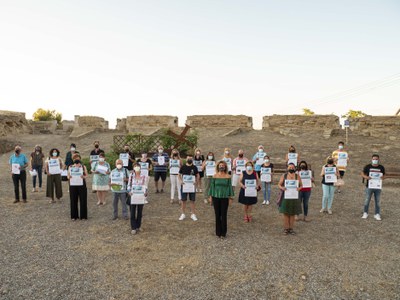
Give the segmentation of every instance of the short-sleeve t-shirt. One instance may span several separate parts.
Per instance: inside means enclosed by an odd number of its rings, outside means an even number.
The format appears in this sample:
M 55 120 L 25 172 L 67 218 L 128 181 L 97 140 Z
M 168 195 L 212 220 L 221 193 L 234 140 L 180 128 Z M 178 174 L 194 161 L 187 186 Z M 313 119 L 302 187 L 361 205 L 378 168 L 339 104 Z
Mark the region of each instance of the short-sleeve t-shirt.
M 180 169 L 179 174 L 184 175 L 197 175 L 199 173 L 197 167 L 193 165 L 188 166 L 188 165 L 184 164 Z
M 372 172 L 379 172 L 385 175 L 385 170 L 384 166 L 380 165 L 376 166 L 371 165 L 373 164 L 369 164 L 364 167 L 363 172 L 366 176 L 369 176 L 369 173 Z M 368 187 L 368 184 L 369 180 L 367 180 L 366 187 Z

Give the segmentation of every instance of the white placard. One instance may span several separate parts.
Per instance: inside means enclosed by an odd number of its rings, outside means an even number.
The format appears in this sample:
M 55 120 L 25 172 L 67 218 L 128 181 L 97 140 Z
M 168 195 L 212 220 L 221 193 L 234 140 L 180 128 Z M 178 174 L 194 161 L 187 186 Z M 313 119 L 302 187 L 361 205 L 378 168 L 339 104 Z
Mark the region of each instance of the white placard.
M 145 195 L 146 187 L 143 185 L 133 185 L 131 190 L 131 194 L 130 203 L 131 205 L 144 204 L 145 204 Z
M 206 176 L 214 176 L 215 172 L 215 163 L 216 165 L 215 161 L 206 161 Z
M 73 186 L 82 186 L 83 184 L 83 178 L 81 177 L 83 174 L 83 168 L 81 167 L 70 167 L 70 185 Z
M 90 155 L 90 160 L 91 162 L 95 162 L 99 161 L 99 155 Z
M 371 189 L 382 189 L 382 178 L 383 174 L 380 172 L 370 172 L 368 176 L 372 178 L 369 180 L 368 181 L 368 188 Z
M 296 166 L 297 166 L 298 160 L 298 154 L 296 153 L 288 153 L 288 164 L 292 163 Z
M 111 189 L 114 191 L 119 191 L 123 189 L 124 181 L 124 176 L 123 172 L 116 171 L 112 171 L 114 172 L 111 172 Z
M 183 175 L 182 177 L 183 181 L 183 185 L 182 192 L 185 193 L 194 193 L 195 191 L 195 176 L 193 175 Z
M 51 175 L 57 174 L 61 174 L 60 162 L 59 159 L 50 159 L 48 162 L 49 174 L 53 174 Z
M 170 175 L 178 175 L 180 170 L 180 161 L 178 160 L 170 160 Z
M 122 160 L 124 168 L 125 167 L 127 167 L 129 163 L 129 153 L 122 153 L 119 155 L 119 159 Z
M 11 165 L 12 169 L 12 174 L 16 174 L 16 175 L 20 174 L 20 164 L 14 164 L 14 163 Z
M 98 172 L 101 174 L 104 174 L 105 175 L 108 171 L 109 170 L 107 166 L 106 165 L 102 165 L 98 164 L 96 170 Z
M 193 160 L 193 165 L 197 167 L 198 171 L 198 172 L 202 172 L 203 170 L 202 165 L 203 161 L 201 160 Z
M 345 152 L 338 152 L 338 156 L 337 165 L 340 167 L 346 167 L 347 165 L 348 154 Z
M 68 170 L 64 169 L 66 170 L 62 170 L 61 175 L 63 177 L 69 176 L 68 175 Z
M 161 166 L 165 165 L 165 157 L 161 155 L 162 156 L 158 156 L 157 159 L 158 165 Z
M 299 182 L 298 180 L 285 180 L 285 188 L 286 188 L 284 196 L 285 199 L 298 199 L 299 197 L 299 193 L 297 189 L 298 188 Z
M 257 165 L 261 166 L 264 162 L 264 158 L 266 154 L 265 152 L 257 152 L 256 157 L 257 158 L 256 161 L 256 165 Z
M 245 182 L 245 191 L 244 196 L 247 197 L 256 197 L 257 195 L 256 184 L 256 180 L 254 179 L 246 179 Z
M 245 162 L 246 164 L 245 160 L 236 160 L 236 174 L 240 175 L 244 170 L 245 172 L 246 167 L 245 169 Z
M 37 176 L 38 174 L 36 169 L 31 170 L 33 171 L 29 171 L 30 175 L 33 177 Z
M 308 170 L 302 170 L 304 171 L 299 171 L 299 175 L 302 181 L 302 187 L 305 188 L 311 188 L 312 186 L 312 171 Z
M 139 162 L 141 169 L 141 175 L 148 177 L 149 175 L 149 163 L 145 162 Z
M 262 167 L 261 170 L 261 180 L 262 182 L 266 182 L 268 183 L 272 181 L 272 169 L 269 167 Z
M 228 171 L 229 172 L 231 172 L 232 168 L 232 159 L 230 158 L 225 158 L 224 156 L 223 160 L 227 163 Z
M 325 167 L 325 183 L 333 183 L 337 182 L 337 180 L 336 167 Z

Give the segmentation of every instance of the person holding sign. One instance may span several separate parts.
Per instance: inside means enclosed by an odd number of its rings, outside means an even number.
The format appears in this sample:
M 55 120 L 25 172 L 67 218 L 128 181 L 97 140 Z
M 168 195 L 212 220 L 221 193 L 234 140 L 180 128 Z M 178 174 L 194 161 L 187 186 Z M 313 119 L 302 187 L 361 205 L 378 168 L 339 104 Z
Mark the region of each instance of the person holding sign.
M 120 158 L 115 161 L 116 168 L 111 171 L 110 176 L 110 183 L 111 189 L 113 193 L 113 216 L 112 220 L 116 220 L 118 217 L 118 202 L 121 201 L 123 218 L 128 221 L 128 213 L 126 201 L 127 195 L 127 184 L 129 176 L 129 173 L 127 169 L 123 167 L 123 162 Z
M 90 153 L 89 160 L 91 168 L 92 170 L 93 168 L 95 163 L 99 161 L 99 155 L 102 151 L 104 154 L 104 151 L 103 150 L 99 148 L 99 141 L 95 141 L 94 144 L 94 148 Z
M 291 145 L 288 150 L 288 154 L 287 152 L 285 159 L 287 164 L 291 163 L 295 165 L 297 168 L 300 157 L 298 153 L 297 154 L 295 147 L 292 145 Z
M 141 175 L 143 175 L 149 178 L 150 172 L 152 169 L 152 161 L 147 157 L 147 153 L 142 153 L 141 156 L 141 158 L 136 161 L 140 164 L 141 170 Z
M 240 176 L 239 181 L 241 188 L 239 195 L 239 203 L 244 204 L 244 222 L 252 222 L 252 217 L 251 213 L 252 211 L 252 205 L 257 204 L 257 191 L 261 189 L 259 179 L 257 174 L 253 167 L 253 163 L 249 161 L 245 165 L 246 169 Z
M 208 196 L 210 185 L 210 179 L 214 176 L 215 172 L 216 165 L 215 164 L 215 157 L 213 152 L 208 152 L 207 157 L 207 161 L 206 159 L 203 163 L 203 170 L 205 170 L 204 185 L 205 188 L 204 193 L 204 203 L 208 203 L 209 195 Z
M 163 146 L 160 145 L 158 148 L 158 153 L 157 153 L 153 155 L 154 173 L 154 179 L 155 183 L 156 193 L 160 192 L 158 183 L 160 178 L 162 182 L 161 187 L 161 193 L 165 192 L 164 191 L 166 178 L 167 176 L 167 169 L 169 161 L 169 157 L 167 153 L 164 150 Z
M 372 195 L 374 195 L 375 203 L 375 213 L 374 217 L 376 221 L 381 221 L 380 208 L 380 198 L 382 187 L 382 181 L 385 177 L 385 170 L 384 166 L 379 163 L 379 154 L 373 154 L 371 163 L 365 166 L 361 174 L 362 177 L 367 180 L 365 192 L 364 211 L 362 218 L 367 220 L 368 215 L 370 200 L 371 202 Z
M 201 152 L 201 149 L 197 148 L 195 151 L 195 155 L 193 159 L 193 164 L 198 168 L 199 176 L 198 185 L 196 191 L 197 192 L 202 193 L 202 179 L 204 176 L 203 161 L 204 163 L 205 159 Z
M 322 209 L 319 211 L 322 213 L 326 212 L 326 208 L 329 215 L 333 214 L 332 213 L 332 206 L 334 195 L 335 188 L 334 185 L 340 175 L 334 163 L 334 159 L 328 156 L 326 165 L 323 166 L 321 171 L 322 183 L 323 194 L 322 201 Z
M 337 167 L 339 171 L 340 177 L 340 179 L 343 179 L 349 160 L 348 154 L 344 149 L 344 142 L 340 141 L 338 144 L 338 149 L 334 151 L 333 150 L 332 156 L 334 160 L 334 162 Z M 337 186 L 337 192 L 340 193 L 341 191 L 340 186 Z
M 232 184 L 235 188 L 236 187 L 239 181 L 240 175 L 244 172 L 246 168 L 245 165 L 249 160 L 245 157 L 244 156 L 244 151 L 241 149 L 238 150 L 238 155 L 233 161 L 233 166 L 232 170 L 234 171 L 232 178 Z
M 21 153 L 22 149 L 18 144 L 15 148 L 15 153 L 9 157 L 9 164 L 11 168 L 12 180 L 13 180 L 15 197 L 14 203 L 18 203 L 20 201 L 19 190 L 19 182 L 21 182 L 22 198 L 24 203 L 28 202 L 27 201 L 26 184 L 26 168 L 28 165 L 28 161 L 25 155 Z
M 99 156 L 98 161 L 93 163 L 92 173 L 94 173 L 92 184 L 92 191 L 96 191 L 96 195 L 98 200 L 97 205 L 104 205 L 106 196 L 110 188 L 109 185 L 109 176 L 111 169 L 109 163 L 105 161 L 105 156 L 104 152 L 100 152 L 98 156 Z
M 308 212 L 308 205 L 311 194 L 312 184 L 314 181 L 314 179 L 312 175 L 312 171 L 310 170 L 306 161 L 301 161 L 299 164 L 299 168 L 298 175 L 300 176 L 302 183 L 302 187 L 299 193 L 300 204 L 301 202 L 302 204 L 303 212 L 304 214 L 303 221 L 308 222 L 309 220 L 308 218 L 307 220 Z M 296 221 L 299 220 L 299 215 L 300 214 L 296 215 Z
M 177 190 L 178 198 L 179 202 L 182 199 L 181 194 L 181 186 L 179 180 L 179 172 L 182 165 L 181 160 L 179 153 L 177 149 L 174 149 L 171 154 L 172 157 L 171 157 L 169 165 L 170 178 L 171 188 L 171 198 L 170 203 L 172 204 L 174 203 L 175 189 Z
M 296 173 L 296 168 L 293 163 L 289 163 L 287 169 L 288 167 L 288 172 L 281 176 L 278 186 L 282 193 L 282 198 L 279 209 L 279 212 L 283 214 L 284 230 L 284 234 L 287 235 L 289 234 L 294 235 L 295 233 L 294 231 L 295 215 L 301 214 L 301 206 L 299 198 L 299 192 L 302 187 L 302 182 L 300 177 Z
M 141 174 L 141 168 L 139 162 L 134 165 L 133 171 L 129 176 L 127 189 L 130 196 L 128 199 L 129 203 L 127 203 L 130 207 L 130 213 L 131 233 L 135 234 L 141 230 L 142 216 L 143 208 L 145 203 L 147 203 L 148 189 L 148 185 L 149 177 Z
M 260 145 L 259 144 L 257 153 L 254 154 L 252 160 L 254 164 L 255 168 L 255 170 L 257 173 L 260 178 L 261 167 L 264 162 L 264 158 L 267 154 L 264 150 L 264 146 Z
M 124 147 L 124 151 L 120 153 L 119 159 L 120 158 L 123 162 L 123 167 L 127 168 L 130 171 L 134 170 L 133 169 L 133 165 L 135 162 L 135 157 L 134 153 L 130 151 L 130 148 L 128 144 L 125 144 Z
M 262 205 L 270 205 L 271 189 L 272 183 L 274 170 L 274 166 L 273 165 L 270 161 L 270 157 L 266 154 L 264 157 L 264 162 L 261 166 L 260 173 L 260 178 L 262 185 L 263 196 L 263 200 Z
M 86 178 L 88 174 L 85 166 L 81 162 L 81 158 L 79 154 L 74 154 L 73 158 L 73 164 L 69 166 L 68 170 L 69 190 L 70 197 L 71 215 L 71 220 L 75 221 L 76 219 L 84 220 L 88 220 L 87 195 Z M 79 203 L 79 210 L 78 207 L 78 201 Z
M 76 150 L 76 145 L 75 143 L 71 143 L 70 146 L 70 151 L 68 151 L 66 155 L 64 169 L 67 170 L 69 166 L 73 164 L 73 155 L 75 154 L 79 154 L 79 151 Z
M 223 161 L 219 161 L 216 169 L 216 173 L 210 180 L 210 187 L 208 193 L 211 202 L 214 208 L 216 223 L 216 235 L 220 238 L 225 238 L 227 233 L 227 214 L 229 205 L 233 202 L 234 192 L 231 181 L 231 176 L 227 172 L 227 166 L 226 162 L 222 160 Z
M 222 161 L 223 160 L 227 163 L 228 169 L 228 174 L 231 175 L 233 159 L 231 155 L 231 151 L 230 148 L 224 148 L 224 153 L 222 157 Z
M 42 151 L 42 147 L 38 145 L 36 145 L 34 151 L 31 153 L 30 158 L 31 171 L 34 172 L 35 169 L 37 175 L 36 176 L 32 176 L 33 183 L 33 187 L 32 192 L 38 192 L 42 187 L 42 177 L 44 162 L 44 157 L 45 157 Z M 38 183 L 39 187 L 37 189 L 36 186 L 36 179 L 38 179 Z
M 199 176 L 197 167 L 193 165 L 193 156 L 188 154 L 186 158 L 186 164 L 182 166 L 179 172 L 179 179 L 182 187 L 181 188 L 182 199 L 181 204 L 181 215 L 179 218 L 180 222 L 186 218 L 185 212 L 186 208 L 186 202 L 189 195 L 191 210 L 191 218 L 194 222 L 198 220 L 195 213 L 195 206 L 196 184 L 198 181 Z
M 61 172 L 63 168 L 63 163 L 60 157 L 60 151 L 56 148 L 52 148 L 49 153 L 49 158 L 45 162 L 45 168 L 47 177 L 46 197 L 50 198 L 49 203 L 55 203 L 54 196 L 59 200 L 62 198 L 63 194 L 62 189 Z

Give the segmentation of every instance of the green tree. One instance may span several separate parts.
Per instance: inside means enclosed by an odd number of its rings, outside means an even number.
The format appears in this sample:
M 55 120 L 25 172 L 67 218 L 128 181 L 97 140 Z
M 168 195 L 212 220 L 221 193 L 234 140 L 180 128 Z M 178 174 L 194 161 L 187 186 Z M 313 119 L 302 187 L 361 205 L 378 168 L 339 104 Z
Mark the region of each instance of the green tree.
M 303 109 L 303 115 L 310 116 L 315 114 L 313 111 L 307 108 L 303 108 L 302 111 Z
M 33 114 L 33 120 L 36 121 L 47 121 L 56 120 L 57 122 L 57 124 L 61 124 L 62 118 L 62 114 L 60 113 L 58 113 L 54 110 L 47 110 L 40 108 Z
M 342 118 L 360 118 L 366 116 L 366 113 L 365 113 L 361 111 L 352 110 L 350 109 L 346 114 L 342 115 Z

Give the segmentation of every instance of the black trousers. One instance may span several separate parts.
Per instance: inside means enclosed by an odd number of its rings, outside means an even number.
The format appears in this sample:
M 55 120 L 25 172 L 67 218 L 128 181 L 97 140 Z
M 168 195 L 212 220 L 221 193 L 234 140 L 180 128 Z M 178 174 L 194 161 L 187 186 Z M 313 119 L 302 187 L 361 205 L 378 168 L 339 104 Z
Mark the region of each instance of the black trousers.
M 140 228 L 141 227 L 142 215 L 144 204 L 132 204 L 134 205 L 130 205 L 130 214 L 131 212 L 130 218 L 131 226 L 132 230 L 136 230 Z
M 87 207 L 87 189 L 85 181 L 82 186 L 69 186 L 70 195 L 71 215 L 71 219 L 87 219 L 88 212 Z M 78 202 L 80 203 L 79 208 L 79 212 L 78 209 Z
M 227 232 L 227 215 L 229 204 L 229 199 L 227 198 L 217 198 L 213 197 L 212 199 L 213 201 L 213 205 L 215 213 L 216 225 L 216 235 L 220 237 L 225 237 Z
M 26 171 L 21 169 L 20 174 L 13 174 L 12 177 L 14 185 L 15 198 L 16 200 L 20 200 L 19 189 L 19 182 L 21 182 L 22 195 L 22 199 L 25 200 L 27 199 L 26 188 Z

